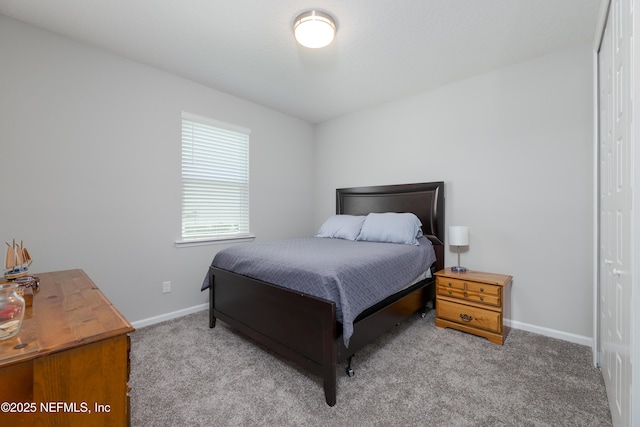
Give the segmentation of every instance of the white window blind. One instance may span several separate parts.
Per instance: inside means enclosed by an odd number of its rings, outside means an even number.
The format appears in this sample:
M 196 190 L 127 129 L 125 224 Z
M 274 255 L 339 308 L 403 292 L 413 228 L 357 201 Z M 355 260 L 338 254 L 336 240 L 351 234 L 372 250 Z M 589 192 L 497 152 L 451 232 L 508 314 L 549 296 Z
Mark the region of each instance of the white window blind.
M 182 119 L 182 241 L 193 241 L 241 238 L 249 235 L 249 140 L 250 130 L 183 112 Z

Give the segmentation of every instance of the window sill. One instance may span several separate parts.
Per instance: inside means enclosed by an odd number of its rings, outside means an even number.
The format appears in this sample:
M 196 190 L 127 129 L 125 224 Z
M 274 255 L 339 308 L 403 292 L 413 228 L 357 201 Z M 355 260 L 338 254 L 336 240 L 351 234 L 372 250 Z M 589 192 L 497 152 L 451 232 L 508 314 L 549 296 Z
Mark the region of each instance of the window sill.
M 200 246 L 215 245 L 231 243 L 235 243 L 248 242 L 255 240 L 255 235 L 245 235 L 247 236 L 233 237 L 229 237 L 213 238 L 194 240 L 183 240 L 175 242 L 175 246 L 179 248 Z

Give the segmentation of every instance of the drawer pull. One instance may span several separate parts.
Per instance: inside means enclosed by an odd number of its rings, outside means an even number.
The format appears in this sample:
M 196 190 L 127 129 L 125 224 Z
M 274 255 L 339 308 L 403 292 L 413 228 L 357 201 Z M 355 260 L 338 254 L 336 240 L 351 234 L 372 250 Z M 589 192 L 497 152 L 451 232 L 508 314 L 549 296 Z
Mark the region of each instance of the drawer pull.
M 448 292 L 451 296 L 452 292 L 450 289 Z
M 479 299 L 481 300 L 479 301 L 484 301 L 484 297 L 482 296 L 481 295 Z
M 480 292 L 484 292 L 484 288 L 480 288 Z
M 452 283 L 450 282 L 448 282 L 448 286 L 451 287 L 452 285 Z
M 466 314 L 460 314 L 460 318 L 464 321 L 467 322 L 469 322 L 473 320 L 473 317 Z

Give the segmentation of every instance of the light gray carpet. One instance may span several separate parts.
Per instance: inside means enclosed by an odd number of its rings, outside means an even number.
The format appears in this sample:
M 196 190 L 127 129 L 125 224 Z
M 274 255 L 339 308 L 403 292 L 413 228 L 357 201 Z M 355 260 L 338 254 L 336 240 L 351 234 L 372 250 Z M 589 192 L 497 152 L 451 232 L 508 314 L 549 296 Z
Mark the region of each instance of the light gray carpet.
M 389 426 L 612 426 L 601 372 L 592 366 L 590 348 L 518 330 L 512 330 L 504 346 L 495 345 L 482 338 L 449 329 L 435 328 L 433 309 L 424 320 L 417 314 L 358 353 L 354 359 L 355 377 L 347 377 L 341 364 L 338 373 L 337 405 L 333 407 L 326 406 L 320 378 L 309 374 L 258 346 L 219 321 L 214 329 L 208 329 L 207 311 L 140 329 L 132 334 L 131 365 L 131 409 L 133 426 L 221 426 L 232 425 L 255 426 Z

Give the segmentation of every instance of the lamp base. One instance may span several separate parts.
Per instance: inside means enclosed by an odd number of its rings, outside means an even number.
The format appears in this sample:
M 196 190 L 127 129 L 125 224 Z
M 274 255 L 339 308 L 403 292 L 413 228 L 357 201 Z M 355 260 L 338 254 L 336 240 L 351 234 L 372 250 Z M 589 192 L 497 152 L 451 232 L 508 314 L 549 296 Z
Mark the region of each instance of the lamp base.
M 467 268 L 466 267 L 458 266 L 454 266 L 450 269 L 454 272 L 466 272 L 467 270 Z

